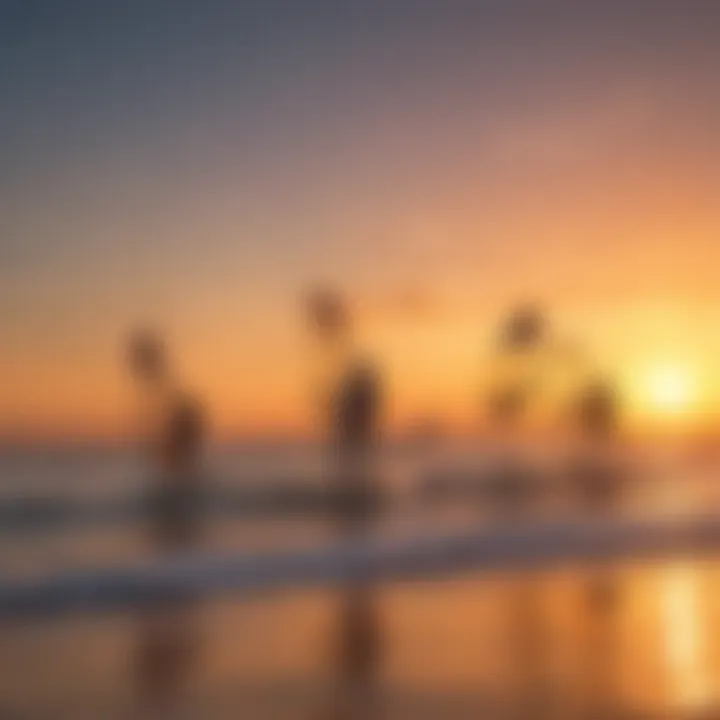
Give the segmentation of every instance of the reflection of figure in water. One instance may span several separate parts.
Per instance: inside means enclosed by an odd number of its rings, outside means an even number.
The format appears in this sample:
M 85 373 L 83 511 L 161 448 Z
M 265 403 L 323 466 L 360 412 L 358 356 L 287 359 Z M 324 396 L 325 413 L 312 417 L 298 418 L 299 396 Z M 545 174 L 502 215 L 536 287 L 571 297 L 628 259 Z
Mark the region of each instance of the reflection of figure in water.
M 149 492 L 150 526 L 150 544 L 153 551 L 161 554 L 184 552 L 196 547 L 200 539 L 199 494 L 201 487 L 199 460 L 203 439 L 203 420 L 200 408 L 195 400 L 178 390 L 170 373 L 164 346 L 159 338 L 148 332 L 140 332 L 130 340 L 128 361 L 134 377 L 140 386 L 146 408 L 143 418 L 145 422 L 145 441 L 152 467 Z M 135 657 L 138 684 L 142 702 L 150 712 L 166 712 L 178 700 L 180 691 L 187 686 L 197 662 L 198 646 L 197 610 L 188 600 L 178 600 L 148 608 L 141 617 L 141 630 Z
M 586 384 L 579 393 L 573 413 L 578 435 L 578 456 L 570 468 L 570 491 L 575 500 L 575 505 L 583 516 L 612 515 L 617 511 L 620 503 L 622 477 L 615 456 L 614 449 L 618 415 L 617 398 L 612 385 L 604 381 L 593 381 Z M 617 658 L 619 587 L 611 569 L 600 569 L 591 573 L 583 588 L 583 598 L 586 639 L 581 655 L 588 661 L 583 671 L 584 704 L 590 710 L 615 699 L 617 689 L 614 675 Z
M 336 481 L 348 493 L 338 518 L 338 529 L 344 535 L 360 535 L 370 529 L 377 501 L 378 484 L 374 466 L 375 448 L 378 440 L 380 407 L 380 380 L 373 365 L 357 358 L 350 344 L 350 321 L 345 306 L 334 294 L 322 291 L 312 295 L 309 304 L 310 320 L 320 340 L 329 352 L 336 356 L 337 365 L 326 400 L 328 405 L 327 424 Z M 364 718 L 377 717 L 377 709 L 372 707 L 372 696 L 380 668 L 382 639 L 372 589 L 360 583 L 344 588 L 342 593 L 334 661 L 337 673 L 337 694 L 332 703 L 331 718 Z

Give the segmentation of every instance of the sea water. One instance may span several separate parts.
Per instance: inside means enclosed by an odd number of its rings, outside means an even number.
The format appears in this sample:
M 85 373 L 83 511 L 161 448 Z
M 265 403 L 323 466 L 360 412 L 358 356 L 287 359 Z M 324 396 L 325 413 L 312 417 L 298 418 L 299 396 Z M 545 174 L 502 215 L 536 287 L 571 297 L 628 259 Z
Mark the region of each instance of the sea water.
M 551 572 L 473 574 L 441 580 L 389 584 L 375 589 L 384 633 L 382 670 L 378 691 L 384 718 L 541 717 L 577 717 L 590 707 L 605 707 L 607 713 L 693 717 L 716 705 L 720 676 L 720 572 L 711 559 L 663 564 L 626 564 L 610 568 L 562 568 Z M 321 718 L 333 683 L 332 637 L 339 598 L 330 588 L 245 598 L 217 597 L 202 606 L 202 644 L 197 671 L 184 690 L 182 704 L 189 718 Z M 132 661 L 138 630 L 137 616 L 128 613 L 0 624 L 0 718 L 130 718 L 138 716 Z M 146 476 L 141 456 L 129 448 L 11 449 L 0 454 L 0 500 L 21 496 L 122 496 L 142 490 Z M 75 568 L 133 564 L 149 554 L 141 527 L 131 524 L 0 538 L 1 581 Z M 323 451 L 315 445 L 220 446 L 209 453 L 206 464 L 210 481 L 238 485 L 274 481 L 321 482 L 326 470 Z M 687 512 L 716 506 L 715 464 L 674 462 L 651 452 L 637 465 L 645 476 L 619 512 Z M 260 552 L 332 541 L 332 527 L 325 519 L 246 519 L 213 523 L 203 549 Z M 487 450 L 463 446 L 430 453 L 387 452 L 381 472 L 386 489 L 400 499 L 412 497 L 413 488 L 427 468 L 478 469 L 488 466 Z M 396 533 L 488 523 L 487 511 L 467 501 L 449 510 L 419 507 L 383 519 L 383 531 Z M 609 588 L 610 600 L 593 599 L 596 587 Z

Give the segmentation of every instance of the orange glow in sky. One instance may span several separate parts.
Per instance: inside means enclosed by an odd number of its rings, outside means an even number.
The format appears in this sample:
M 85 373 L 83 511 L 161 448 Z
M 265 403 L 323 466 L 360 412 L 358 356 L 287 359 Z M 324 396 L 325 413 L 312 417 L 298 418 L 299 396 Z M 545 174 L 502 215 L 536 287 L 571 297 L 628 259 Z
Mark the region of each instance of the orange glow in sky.
M 313 424 L 308 344 L 299 301 L 308 285 L 325 281 L 347 294 L 355 312 L 359 340 L 386 373 L 391 424 L 396 427 L 428 414 L 464 432 L 476 428 L 493 332 L 509 308 L 528 299 L 543 306 L 559 336 L 580 342 L 597 370 L 614 379 L 622 395 L 628 427 L 640 430 L 668 422 L 688 430 L 714 430 L 720 405 L 720 333 L 717 275 L 720 260 L 717 170 L 720 160 L 717 21 L 710 3 L 693 13 L 682 3 L 572 3 L 559 15 L 530 2 L 518 13 L 500 4 L 370 3 L 361 16 L 288 9 L 293 18 L 244 16 L 244 3 L 220 16 L 210 8 L 144 17 L 148 32 L 133 34 L 139 23 L 67 16 L 22 24 L 9 42 L 0 35 L 0 65 L 14 68 L 0 82 L 6 112 L 0 124 L 6 178 L 0 196 L 0 434 L 112 434 L 122 431 L 129 391 L 122 360 L 122 340 L 135 324 L 152 324 L 167 334 L 181 379 L 207 401 L 215 430 L 224 435 L 306 431 Z

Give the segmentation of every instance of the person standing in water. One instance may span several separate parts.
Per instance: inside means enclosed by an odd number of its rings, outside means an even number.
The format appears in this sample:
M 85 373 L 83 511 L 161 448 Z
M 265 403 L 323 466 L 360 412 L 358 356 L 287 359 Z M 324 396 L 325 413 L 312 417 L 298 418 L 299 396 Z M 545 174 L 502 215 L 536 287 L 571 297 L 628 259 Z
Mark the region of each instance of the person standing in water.
M 380 432 L 382 396 L 380 377 L 372 362 L 359 358 L 352 343 L 349 312 L 340 298 L 332 292 L 321 290 L 310 295 L 307 306 L 308 316 L 311 327 L 331 361 L 329 388 L 323 395 L 326 434 L 328 439 L 333 480 L 343 495 L 336 520 L 338 532 L 344 537 L 360 537 L 371 529 L 378 505 L 379 487 L 376 468 L 376 455 Z M 382 637 L 373 588 L 361 583 L 353 583 L 342 589 L 334 654 L 334 666 L 337 673 L 334 697 L 329 716 L 333 718 L 375 718 L 379 713 L 373 702 L 373 693 L 378 680 L 382 651 Z
M 583 517 L 611 517 L 618 511 L 622 497 L 623 470 L 617 461 L 616 445 L 619 409 L 617 395 L 611 383 L 601 379 L 594 379 L 585 383 L 578 392 L 572 411 L 577 438 L 577 455 L 570 469 L 570 494 L 575 500 L 574 505 Z M 590 573 L 581 587 L 584 622 L 584 646 L 581 651 L 586 661 L 583 671 L 581 698 L 586 710 L 597 714 L 608 710 L 607 704 L 617 700 L 618 687 L 616 674 L 619 626 L 620 582 L 612 568 L 601 568 Z
M 130 371 L 140 391 L 143 411 L 142 442 L 151 470 L 148 486 L 148 540 L 152 552 L 159 555 L 178 554 L 196 549 L 201 540 L 202 530 L 200 517 L 202 482 L 200 462 L 204 441 L 205 423 L 199 402 L 177 387 L 171 372 L 165 345 L 157 335 L 146 329 L 133 334 L 128 342 L 127 359 Z M 153 605 L 141 611 L 139 636 L 135 654 L 136 680 L 143 710 L 154 717 L 167 715 L 178 718 L 181 691 L 186 688 L 198 663 L 199 640 L 198 609 L 192 601 L 178 599 Z
M 576 500 L 577 507 L 586 513 L 597 514 L 612 514 L 618 509 L 621 492 L 621 477 L 615 454 L 618 419 L 618 399 L 612 385 L 605 380 L 591 380 L 583 386 L 577 396 L 572 412 L 577 437 L 578 451 L 577 456 L 571 468 L 571 491 Z
M 532 434 L 534 417 L 543 395 L 551 337 L 549 323 L 544 313 L 533 304 L 524 304 L 513 309 L 501 324 L 493 346 L 494 367 L 490 395 L 485 399 L 489 425 L 496 448 L 495 466 L 490 473 L 483 498 L 494 519 L 511 526 L 521 527 L 537 515 L 547 494 L 546 478 L 538 469 L 525 443 Z M 511 677 L 506 700 L 510 716 L 522 718 L 547 715 L 552 709 L 552 678 L 547 668 L 550 649 L 550 628 L 544 605 L 552 588 L 543 578 L 530 573 L 511 577 L 502 601 L 508 627 L 507 642 Z

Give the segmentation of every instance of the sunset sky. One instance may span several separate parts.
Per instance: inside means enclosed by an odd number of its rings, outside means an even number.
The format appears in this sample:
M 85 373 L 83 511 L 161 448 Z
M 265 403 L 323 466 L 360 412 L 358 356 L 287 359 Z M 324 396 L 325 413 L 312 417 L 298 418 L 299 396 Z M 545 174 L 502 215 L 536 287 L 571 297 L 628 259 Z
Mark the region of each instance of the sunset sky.
M 393 424 L 430 413 L 457 427 L 473 425 L 491 336 L 509 307 L 528 299 L 541 303 L 561 336 L 581 338 L 600 369 L 616 377 L 635 428 L 668 421 L 708 429 L 720 406 L 720 132 L 720 4 L 714 0 L 496 1 L 417 0 L 205 2 L 28 2 L 0 5 L 0 434 L 111 434 L 118 431 L 129 389 L 121 354 L 123 337 L 139 322 L 166 330 L 183 378 L 206 399 L 218 431 L 238 435 L 302 430 L 310 423 L 307 344 L 299 300 L 307 286 L 323 281 L 343 289 L 355 308 L 360 339 L 386 369 Z

